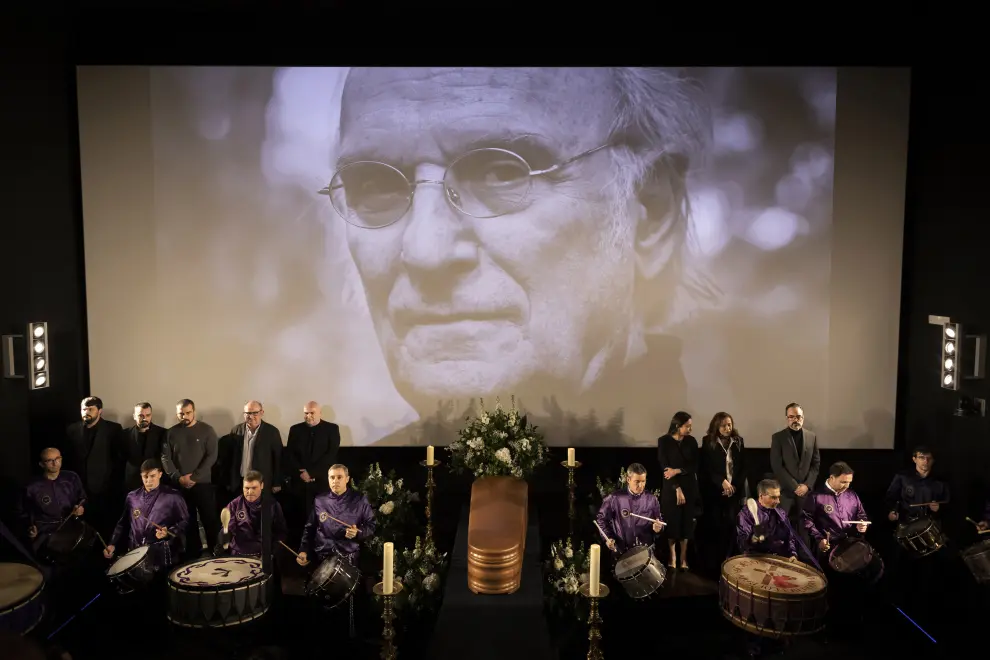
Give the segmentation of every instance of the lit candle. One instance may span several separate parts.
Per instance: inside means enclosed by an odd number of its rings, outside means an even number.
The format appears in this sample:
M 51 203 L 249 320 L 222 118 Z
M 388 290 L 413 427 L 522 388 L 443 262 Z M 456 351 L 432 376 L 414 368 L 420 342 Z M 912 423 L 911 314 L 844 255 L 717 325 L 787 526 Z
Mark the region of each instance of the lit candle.
M 589 595 L 599 597 L 600 575 L 600 544 L 593 544 L 590 548 L 590 561 L 589 584 Z
M 386 542 L 384 546 L 383 587 L 383 593 L 390 596 L 393 592 L 393 542 Z
M 434 446 L 430 445 L 427 448 L 427 453 L 426 464 L 430 466 L 434 465 Z
M 575 448 L 568 448 L 567 453 L 568 458 L 567 459 L 567 466 L 575 466 Z

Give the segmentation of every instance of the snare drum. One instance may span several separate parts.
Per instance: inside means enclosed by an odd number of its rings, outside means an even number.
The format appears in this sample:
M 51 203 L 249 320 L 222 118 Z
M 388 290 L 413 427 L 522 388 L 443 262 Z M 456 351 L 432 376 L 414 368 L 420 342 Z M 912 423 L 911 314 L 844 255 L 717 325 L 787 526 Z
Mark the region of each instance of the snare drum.
M 845 575 L 854 576 L 865 581 L 870 584 L 875 584 L 884 574 L 884 564 L 881 557 L 870 544 L 861 539 L 846 536 L 833 545 L 828 557 L 828 564 L 836 572 Z
M 763 637 L 777 638 L 813 634 L 824 628 L 827 611 L 827 579 L 820 571 L 800 562 L 792 562 L 774 555 L 745 555 L 728 558 L 723 564 L 719 586 L 719 599 L 723 615 L 739 628 Z
M 91 549 L 96 539 L 96 533 L 94 528 L 78 517 L 72 517 L 66 521 L 55 531 L 50 534 L 42 549 L 42 555 L 46 561 L 55 564 L 66 564 Z
M 307 595 L 318 599 L 325 608 L 333 608 L 345 602 L 353 593 L 360 581 L 361 574 L 359 570 L 348 561 L 338 555 L 329 555 L 315 570 L 307 582 L 305 589 Z
M 961 552 L 961 556 L 964 562 L 971 572 L 978 583 L 983 584 L 990 584 L 990 540 L 985 540 L 967 548 Z
M 45 610 L 43 594 L 45 586 L 45 580 L 43 574 L 33 566 L 19 563 L 0 563 L 0 632 L 8 632 L 23 635 L 33 630 L 44 617 Z
M 637 599 L 647 598 L 657 591 L 663 584 L 666 576 L 666 570 L 662 564 L 655 556 L 651 546 L 636 546 L 624 553 L 617 562 L 614 571 L 614 575 L 630 597 Z
M 119 557 L 109 568 L 106 572 L 107 577 L 114 583 L 119 593 L 126 594 L 141 590 L 149 585 L 154 580 L 155 571 L 149 546 L 140 546 Z
M 168 618 L 173 624 L 191 628 L 215 628 L 242 625 L 262 617 L 269 609 L 269 586 L 270 576 L 263 572 L 261 558 L 249 556 L 229 557 L 195 560 L 175 568 L 168 576 Z
M 928 556 L 940 550 L 945 545 L 945 540 L 939 526 L 935 520 L 922 518 L 898 526 L 895 535 L 898 542 L 909 554 L 917 558 Z

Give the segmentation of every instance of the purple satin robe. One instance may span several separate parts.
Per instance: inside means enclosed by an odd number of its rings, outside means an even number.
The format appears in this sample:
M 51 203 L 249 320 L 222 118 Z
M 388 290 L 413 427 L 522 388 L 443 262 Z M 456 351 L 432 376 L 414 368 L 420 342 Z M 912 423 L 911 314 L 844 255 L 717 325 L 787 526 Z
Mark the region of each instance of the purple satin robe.
M 51 480 L 44 476 L 34 480 L 27 486 L 22 503 L 25 522 L 28 526 L 34 525 L 38 527 L 39 535 L 52 532 L 86 496 L 81 479 L 74 471 L 61 470 L 56 479 Z
M 745 507 L 738 513 L 736 532 L 739 549 L 745 554 L 755 553 L 772 554 L 787 558 L 799 556 L 794 532 L 787 518 L 786 512 L 779 508 L 767 509 L 757 502 L 757 509 L 759 522 L 762 527 L 761 535 L 765 536 L 765 540 L 758 543 L 753 543 L 754 524 L 750 511 Z
M 832 541 L 852 535 L 859 535 L 855 525 L 842 524 L 842 521 L 860 520 L 868 520 L 865 510 L 857 494 L 848 489 L 838 495 L 826 484 L 815 491 L 805 499 L 802 515 L 803 524 L 809 535 L 817 543 L 826 538 L 826 533 Z
M 242 494 L 230 502 L 226 508 L 231 512 L 231 517 L 228 527 L 230 555 L 251 555 L 260 556 L 262 552 L 262 533 L 261 512 L 262 503 L 261 499 L 249 503 Z M 287 534 L 286 525 L 281 505 L 276 501 L 272 500 L 272 533 L 273 547 L 279 541 L 285 541 Z
M 110 545 L 117 546 L 126 534 L 129 550 L 146 545 L 153 546 L 156 550 L 156 566 L 170 565 L 178 558 L 189 519 L 188 507 L 179 492 L 169 486 L 161 485 L 152 491 L 147 491 L 142 487 L 131 491 L 126 497 L 124 511 L 111 537 Z M 165 527 L 175 535 L 161 540 L 156 537 L 157 529 L 151 522 Z M 117 556 L 122 555 L 123 551 L 117 551 Z
M 356 563 L 360 547 L 360 543 L 374 535 L 376 524 L 375 515 L 365 495 L 349 488 L 339 496 L 331 491 L 316 497 L 308 520 L 303 531 L 300 551 L 322 558 L 334 552 L 341 554 L 348 558 L 352 563 Z M 348 524 L 358 525 L 358 534 L 354 539 L 345 538 L 346 527 L 330 518 L 336 518 Z
M 616 541 L 616 553 L 620 555 L 637 545 L 653 545 L 655 537 L 652 527 L 653 522 L 632 516 L 624 517 L 620 514 L 625 510 L 654 519 L 663 521 L 658 500 L 654 494 L 645 491 L 638 495 L 630 494 L 627 487 L 616 491 L 604 499 L 596 518 L 598 525 L 605 534 Z

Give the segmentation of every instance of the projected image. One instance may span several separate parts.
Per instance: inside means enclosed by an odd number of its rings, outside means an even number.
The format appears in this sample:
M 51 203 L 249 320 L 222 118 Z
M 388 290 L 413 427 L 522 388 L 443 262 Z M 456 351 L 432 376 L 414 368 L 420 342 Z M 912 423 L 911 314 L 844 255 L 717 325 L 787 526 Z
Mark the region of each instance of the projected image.
M 162 316 L 176 347 L 214 373 L 217 404 L 236 410 L 244 398 L 260 398 L 289 425 L 310 398 L 326 403 L 350 444 L 446 444 L 477 400 L 508 402 L 511 394 L 556 445 L 653 444 L 675 410 L 688 409 L 700 420 L 727 409 L 739 420 L 782 417 L 783 404 L 799 397 L 807 408 L 824 406 L 829 317 L 829 271 L 836 77 L 834 69 L 234 69 L 152 69 L 152 113 L 155 165 L 155 294 L 192 312 Z M 183 365 L 163 354 L 160 376 L 176 384 L 185 378 Z

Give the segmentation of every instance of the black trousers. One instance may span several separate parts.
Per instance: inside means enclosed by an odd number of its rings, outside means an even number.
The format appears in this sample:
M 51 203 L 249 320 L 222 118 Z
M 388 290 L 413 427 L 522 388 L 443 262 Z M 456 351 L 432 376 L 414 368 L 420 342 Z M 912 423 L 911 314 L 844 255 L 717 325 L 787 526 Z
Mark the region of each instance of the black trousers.
M 290 539 L 295 540 L 299 539 L 316 496 L 321 493 L 329 490 L 326 486 L 322 486 L 317 482 L 305 483 L 294 478 L 288 489 L 281 491 L 286 496 L 282 499 L 286 523 L 290 531 Z
M 201 518 L 206 535 L 208 549 L 212 550 L 220 531 L 219 513 L 213 484 L 199 483 L 190 488 L 179 487 L 189 512 L 189 521 L 186 529 L 185 550 L 185 559 L 193 559 L 201 556 L 203 549 L 202 542 L 199 535 L 199 522 Z

